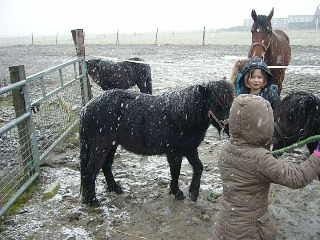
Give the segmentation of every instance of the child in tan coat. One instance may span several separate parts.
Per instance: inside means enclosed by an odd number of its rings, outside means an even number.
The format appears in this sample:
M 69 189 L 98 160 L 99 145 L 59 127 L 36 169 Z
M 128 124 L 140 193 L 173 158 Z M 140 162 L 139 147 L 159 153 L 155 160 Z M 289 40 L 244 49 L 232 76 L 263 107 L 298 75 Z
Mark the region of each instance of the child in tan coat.
M 220 157 L 219 166 L 221 173 L 223 184 L 223 209 L 219 212 L 217 221 L 214 227 L 213 239 L 230 240 L 244 239 L 249 240 L 257 240 L 261 239 L 268 240 L 272 240 L 276 238 L 276 229 L 269 216 L 268 211 L 268 195 L 271 182 L 293 188 L 301 188 L 305 186 L 320 175 L 320 148 L 319 143 L 316 151 L 305 161 L 299 165 L 290 163 L 273 157 L 269 149 L 273 133 L 273 112 L 269 102 L 259 96 L 248 94 L 241 94 L 234 101 L 231 108 L 229 118 L 229 127 L 231 138 L 230 143 L 225 145 Z

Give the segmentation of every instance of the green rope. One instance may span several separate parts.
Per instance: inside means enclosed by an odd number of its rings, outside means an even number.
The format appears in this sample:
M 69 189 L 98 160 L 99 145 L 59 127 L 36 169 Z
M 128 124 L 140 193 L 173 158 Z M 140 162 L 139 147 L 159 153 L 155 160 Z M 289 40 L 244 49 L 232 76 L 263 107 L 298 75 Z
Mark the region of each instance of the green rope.
M 272 152 L 273 155 L 278 155 L 293 149 L 296 148 L 301 147 L 309 143 L 317 141 L 320 141 L 320 135 L 316 135 L 309 137 L 305 139 L 295 143 L 289 146 L 273 151 Z

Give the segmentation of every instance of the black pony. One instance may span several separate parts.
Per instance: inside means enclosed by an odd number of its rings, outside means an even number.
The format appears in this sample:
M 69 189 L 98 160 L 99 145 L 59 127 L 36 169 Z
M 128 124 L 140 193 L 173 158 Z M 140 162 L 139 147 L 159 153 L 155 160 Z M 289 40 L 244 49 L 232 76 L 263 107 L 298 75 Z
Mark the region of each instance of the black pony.
M 137 58 L 131 58 L 127 60 L 129 61 L 115 62 L 110 60 L 96 59 L 86 60 L 87 64 L 88 72 L 89 76 L 104 90 L 115 89 L 115 88 L 122 89 L 127 89 L 135 85 L 137 85 L 140 90 L 140 92 L 145 93 L 152 94 L 152 85 L 151 70 L 149 65 L 144 63 L 139 63 L 144 60 Z
M 273 143 L 274 149 L 279 149 L 285 147 L 310 136 L 320 134 L 320 98 L 310 93 L 300 91 L 291 93 L 284 98 L 275 110 L 274 114 L 275 120 L 275 130 L 273 139 Z M 316 142 L 307 144 L 307 146 L 311 154 L 313 152 L 317 144 Z
M 176 199 L 184 199 L 183 192 L 179 189 L 178 182 L 182 160 L 185 156 L 193 168 L 193 176 L 189 191 L 190 197 L 193 201 L 197 200 L 199 192 L 200 182 L 203 166 L 199 158 L 197 149 L 204 138 L 212 117 L 211 123 L 220 131 L 223 125 L 223 120 L 227 119 L 233 99 L 233 89 L 230 83 L 223 81 L 216 81 L 201 85 L 194 85 L 181 90 L 166 93 L 156 96 L 117 89 L 106 91 L 101 95 L 90 101 L 81 111 L 80 124 L 80 142 L 81 148 L 80 157 L 82 201 L 88 204 L 93 204 L 97 203 L 95 191 L 95 180 L 97 175 L 102 168 L 109 190 L 118 193 L 122 193 L 122 189 L 115 181 L 111 170 L 114 156 L 118 145 L 134 153 L 144 155 L 156 155 L 165 154 L 170 167 L 171 176 L 170 193 L 174 194 Z

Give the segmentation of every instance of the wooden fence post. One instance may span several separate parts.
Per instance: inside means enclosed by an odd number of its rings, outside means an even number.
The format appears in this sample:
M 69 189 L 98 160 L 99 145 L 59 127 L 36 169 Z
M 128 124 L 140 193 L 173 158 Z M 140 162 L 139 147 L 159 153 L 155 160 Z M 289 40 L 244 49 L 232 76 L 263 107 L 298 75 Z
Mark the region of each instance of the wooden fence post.
M 81 76 L 84 71 L 84 76 L 81 80 L 80 85 L 81 88 L 82 102 L 84 106 L 92 97 L 91 87 L 87 72 L 85 61 L 85 51 L 84 38 L 84 34 L 83 29 L 75 29 L 71 31 L 76 51 L 77 56 L 82 58 L 83 60 L 83 64 L 79 64 L 79 76 L 80 74 Z
M 18 130 L 20 149 L 21 154 L 24 166 L 33 159 L 31 141 L 31 130 L 29 122 L 30 118 L 18 124 Z M 16 119 L 27 112 L 26 106 L 25 97 L 21 88 L 19 88 L 12 91 L 13 101 L 16 117 Z M 20 65 L 18 66 L 13 66 L 9 67 L 10 79 L 11 83 L 15 83 L 26 79 L 25 70 L 24 65 Z
M 205 46 L 205 38 L 206 30 L 204 25 L 203 32 L 202 45 L 203 46 Z
M 119 42 L 119 30 L 117 30 L 116 39 L 116 47 L 119 47 L 120 43 Z
M 158 45 L 158 26 L 157 28 L 155 38 L 155 45 Z

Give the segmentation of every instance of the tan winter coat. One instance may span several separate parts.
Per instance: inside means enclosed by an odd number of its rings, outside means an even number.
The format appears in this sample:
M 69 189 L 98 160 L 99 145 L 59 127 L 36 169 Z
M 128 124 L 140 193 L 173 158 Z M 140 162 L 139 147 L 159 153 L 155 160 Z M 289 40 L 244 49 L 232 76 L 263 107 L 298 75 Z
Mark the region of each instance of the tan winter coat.
M 235 99 L 230 111 L 229 122 L 231 141 L 223 148 L 220 158 L 219 165 L 223 182 L 223 197 L 222 202 L 223 208 L 218 214 L 217 222 L 215 223 L 213 239 L 234 240 L 240 239 L 251 240 L 258 240 L 262 239 L 267 240 L 275 239 L 276 231 L 275 225 L 272 222 L 268 213 L 268 195 L 270 183 L 280 184 L 292 188 L 300 188 L 308 184 L 320 174 L 320 158 L 312 156 L 301 164 L 292 164 L 285 161 L 274 158 L 270 152 L 265 148 L 270 144 L 273 133 L 273 113 L 269 102 L 258 96 L 252 95 L 240 95 Z

